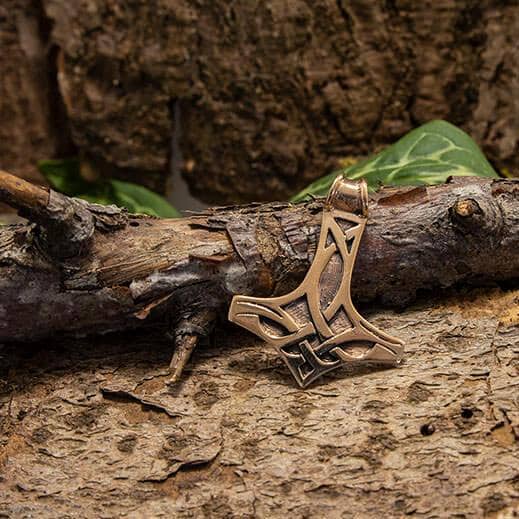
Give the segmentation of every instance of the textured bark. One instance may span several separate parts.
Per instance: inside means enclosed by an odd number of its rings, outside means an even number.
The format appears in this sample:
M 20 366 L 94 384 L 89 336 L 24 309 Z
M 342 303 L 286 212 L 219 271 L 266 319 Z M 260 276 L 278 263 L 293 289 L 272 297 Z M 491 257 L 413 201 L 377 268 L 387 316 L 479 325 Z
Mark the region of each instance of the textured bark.
M 24 209 L 24 214 L 34 218 L 38 224 L 0 227 L 0 341 L 33 339 L 63 332 L 83 334 L 135 327 L 166 317 L 170 318 L 178 336 L 184 336 L 187 342 L 182 346 L 189 351 L 190 335 L 206 335 L 214 315 L 225 313 L 231 297 L 236 293 L 262 295 L 286 293 L 300 282 L 314 256 L 320 224 L 321 202 L 293 205 L 279 203 L 215 209 L 184 219 L 163 220 L 126 214 L 117 208 L 99 206 L 65 197 L 18 181 L 9 184 L 10 175 L 0 174 L 0 199 Z M 385 304 L 402 307 L 412 301 L 419 291 L 439 289 L 459 284 L 496 282 L 519 278 L 519 181 L 494 181 L 471 178 L 436 187 L 382 190 L 371 202 L 370 219 L 361 244 L 353 277 L 353 295 L 361 302 L 380 300 Z M 201 314 L 212 317 L 199 322 Z
M 382 312 L 371 316 L 371 321 L 407 341 L 406 363 L 398 369 L 351 372 L 342 370 L 309 390 L 299 390 L 274 352 L 249 336 L 219 332 L 212 347 L 197 352 L 191 374 L 175 389 L 166 387 L 170 342 L 150 335 L 136 335 L 61 343 L 53 342 L 30 348 L 19 346 L 1 349 L 0 396 L 0 513 L 9 517 L 185 517 L 230 518 L 264 517 L 397 518 L 406 516 L 432 518 L 513 518 L 519 510 L 518 464 L 519 412 L 518 401 L 519 292 L 492 291 L 412 308 L 403 313 Z
M 37 160 L 70 153 L 71 145 L 57 87 L 56 68 L 53 64 L 55 53 L 49 42 L 50 26 L 38 0 L 4 0 L 0 6 L 0 169 L 7 169 L 18 175 L 32 180 L 43 181 L 36 168 Z
M 519 7 L 517 2 L 452 0 L 430 2 L 343 0 L 272 0 L 257 2 L 238 0 L 124 2 L 112 0 L 42 0 L 46 14 L 53 23 L 52 40 L 63 51 L 58 62 L 61 92 L 72 124 L 75 144 L 101 169 L 112 174 L 139 174 L 139 180 L 158 187 L 165 183 L 169 157 L 178 163 L 181 149 L 186 178 L 194 191 L 209 202 L 287 199 L 288 195 L 333 167 L 340 157 L 363 155 L 392 142 L 418 124 L 443 117 L 470 132 L 497 166 L 518 170 L 519 108 L 517 101 L 519 55 L 516 36 L 519 31 Z

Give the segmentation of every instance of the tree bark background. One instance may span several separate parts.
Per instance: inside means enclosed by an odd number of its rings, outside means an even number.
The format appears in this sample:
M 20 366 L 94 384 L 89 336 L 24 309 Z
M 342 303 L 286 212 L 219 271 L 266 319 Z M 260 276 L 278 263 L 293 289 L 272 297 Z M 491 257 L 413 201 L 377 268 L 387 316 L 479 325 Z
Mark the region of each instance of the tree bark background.
M 518 53 L 519 9 L 517 2 L 458 0 L 428 2 L 344 0 L 190 1 L 40 0 L 9 0 L 0 20 L 0 35 L 5 49 L 0 60 L 1 115 L 0 168 L 22 172 L 60 147 L 71 150 L 66 127 L 70 123 L 74 145 L 98 170 L 111 175 L 129 176 L 162 190 L 170 174 L 170 164 L 182 167 L 191 189 L 210 202 L 284 199 L 314 178 L 331 169 L 342 156 L 365 155 L 397 139 L 413 127 L 434 118 L 445 118 L 471 133 L 495 165 L 517 171 L 519 152 Z M 48 66 L 50 80 L 34 80 L 34 73 Z M 63 102 L 67 120 L 52 116 Z M 53 100 L 44 92 L 50 87 Z
M 7 168 L 24 178 L 39 182 L 43 181 L 36 168 L 37 160 L 58 156 L 65 156 L 75 151 L 71 140 L 67 119 L 57 84 L 56 69 L 57 47 L 53 46 L 50 40 L 51 23 L 44 13 L 42 4 L 37 0 L 4 0 L 0 7 L 0 168 Z

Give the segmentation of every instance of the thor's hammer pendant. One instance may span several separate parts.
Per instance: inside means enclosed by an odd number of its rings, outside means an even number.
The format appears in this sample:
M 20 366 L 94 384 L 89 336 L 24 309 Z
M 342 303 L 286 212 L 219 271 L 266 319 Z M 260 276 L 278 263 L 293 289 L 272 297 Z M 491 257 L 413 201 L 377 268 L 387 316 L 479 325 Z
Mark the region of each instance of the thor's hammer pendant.
M 341 175 L 335 179 L 324 205 L 318 247 L 313 261 L 302 283 L 290 293 L 279 297 L 265 298 L 238 295 L 233 297 L 228 316 L 229 320 L 247 329 L 275 347 L 291 371 L 300 386 L 305 387 L 324 374 L 345 364 L 364 362 L 397 364 L 403 355 L 403 342 L 378 329 L 361 316 L 352 303 L 350 290 L 351 278 L 360 241 L 366 225 L 368 213 L 368 193 L 365 181 L 355 182 L 346 179 Z

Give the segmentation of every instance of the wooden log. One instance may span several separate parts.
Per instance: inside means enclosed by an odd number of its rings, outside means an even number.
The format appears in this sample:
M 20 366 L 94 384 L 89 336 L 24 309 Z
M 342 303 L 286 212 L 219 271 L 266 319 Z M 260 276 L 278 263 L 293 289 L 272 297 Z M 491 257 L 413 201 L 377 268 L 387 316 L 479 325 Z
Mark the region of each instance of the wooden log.
M 236 293 L 265 295 L 285 293 L 301 280 L 313 257 L 320 224 L 321 202 L 315 201 L 294 205 L 282 203 L 216 208 L 181 219 L 160 219 L 128 214 L 117 208 L 91 204 L 31 186 L 17 179 L 17 190 L 8 189 L 8 174 L 0 177 L 0 199 L 16 206 L 31 204 L 25 191 L 30 191 L 38 208 L 37 224 L 0 227 L 0 341 L 27 340 L 63 333 L 81 335 L 135 327 L 166 318 L 182 325 L 183 334 L 190 335 L 191 316 L 224 315 L 231 297 Z M 371 198 L 369 223 L 363 239 L 353 277 L 353 295 L 358 302 L 378 301 L 386 305 L 402 307 L 412 301 L 420 291 L 446 288 L 461 283 L 484 283 L 504 281 L 519 277 L 519 182 L 504 180 L 492 181 L 474 178 L 454 181 L 441 186 L 404 189 L 384 189 Z M 81 228 L 89 228 L 93 220 L 94 229 L 75 255 L 58 253 Z M 59 217 L 50 201 L 58 198 L 71 206 Z M 64 231 L 49 242 L 49 226 L 54 229 L 58 220 Z M 80 221 L 71 217 L 70 207 L 89 214 Z M 204 333 L 211 328 L 198 322 L 194 333 Z M 45 191 L 47 199 L 35 195 L 35 190 Z M 35 214 L 24 207 L 25 215 Z M 41 203 L 49 199 L 47 209 Z

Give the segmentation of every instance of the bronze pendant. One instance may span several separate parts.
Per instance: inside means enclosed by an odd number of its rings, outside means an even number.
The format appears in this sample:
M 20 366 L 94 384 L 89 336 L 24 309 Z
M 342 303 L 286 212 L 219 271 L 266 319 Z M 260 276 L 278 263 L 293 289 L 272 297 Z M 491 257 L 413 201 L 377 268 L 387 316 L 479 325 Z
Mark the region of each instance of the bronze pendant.
M 301 387 L 305 387 L 324 374 L 344 364 L 356 362 L 399 363 L 403 353 L 403 342 L 379 330 L 360 315 L 352 303 L 350 291 L 351 276 L 360 241 L 366 225 L 368 208 L 367 187 L 365 181 L 355 182 L 346 180 L 341 175 L 335 181 L 331 188 L 324 206 L 319 242 L 315 257 L 302 283 L 293 291 L 283 296 L 268 298 L 260 298 L 238 295 L 233 298 L 229 312 L 229 320 L 247 329 L 274 346 L 282 357 Z

